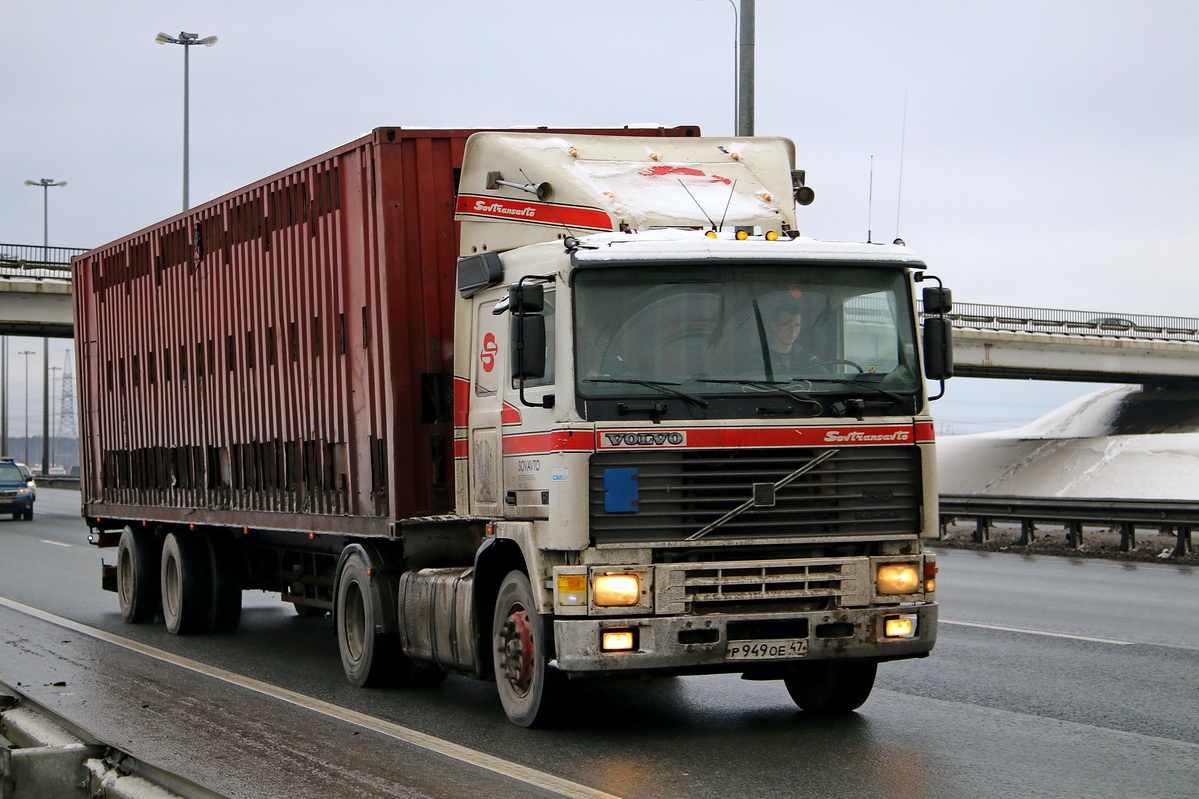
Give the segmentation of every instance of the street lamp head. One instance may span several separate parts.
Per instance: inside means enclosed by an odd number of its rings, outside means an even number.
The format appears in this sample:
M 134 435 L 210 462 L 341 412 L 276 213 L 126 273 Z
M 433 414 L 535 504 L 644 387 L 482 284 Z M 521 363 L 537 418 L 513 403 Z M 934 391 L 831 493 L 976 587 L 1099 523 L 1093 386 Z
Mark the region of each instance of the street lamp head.
M 56 182 L 51 179 L 44 178 L 39 181 L 25 180 L 23 185 L 47 188 L 50 187 L 58 187 L 67 185 L 66 181 Z
M 178 39 L 160 31 L 155 38 L 155 42 L 159 44 L 173 43 L 187 46 L 190 45 L 202 45 L 210 47 L 216 44 L 218 40 L 216 36 L 211 36 L 201 39 L 198 33 L 180 32 Z

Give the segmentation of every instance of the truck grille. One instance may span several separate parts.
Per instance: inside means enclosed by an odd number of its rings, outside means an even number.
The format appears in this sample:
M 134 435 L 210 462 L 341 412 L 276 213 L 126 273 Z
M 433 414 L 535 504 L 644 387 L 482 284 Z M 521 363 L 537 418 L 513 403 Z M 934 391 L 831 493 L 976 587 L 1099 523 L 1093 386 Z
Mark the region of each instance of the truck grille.
M 775 484 L 827 450 L 821 447 L 768 450 L 741 449 L 601 452 L 592 456 L 589 473 L 591 535 L 596 544 L 682 541 L 754 497 L 754 484 Z M 918 533 L 921 495 L 919 451 L 915 446 L 842 447 L 836 454 L 777 492 L 772 506 L 752 507 L 705 534 L 704 540 L 853 536 L 877 533 Z M 634 499 L 615 511 L 606 497 L 606 479 L 617 470 L 632 482 Z
M 669 564 L 656 566 L 657 586 L 656 602 L 659 613 L 699 613 L 737 608 L 760 610 L 794 608 L 817 599 L 834 598 L 841 604 L 865 604 L 870 588 L 867 557 L 819 560 L 808 559 L 774 561 L 764 564 L 750 564 L 743 562 Z

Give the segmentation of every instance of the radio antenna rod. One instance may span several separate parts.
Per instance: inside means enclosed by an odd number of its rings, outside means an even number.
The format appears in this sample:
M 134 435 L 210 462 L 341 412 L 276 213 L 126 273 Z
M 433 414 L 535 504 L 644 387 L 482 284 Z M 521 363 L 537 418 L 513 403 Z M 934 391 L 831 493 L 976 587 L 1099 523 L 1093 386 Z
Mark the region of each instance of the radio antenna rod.
M 897 195 L 896 226 L 895 237 L 898 241 L 900 237 L 900 216 L 902 197 L 904 158 L 906 142 L 907 93 L 905 90 L 901 131 L 901 144 L 899 168 L 899 181 Z
M 874 155 L 870 156 L 868 199 L 868 232 L 867 243 L 872 243 L 872 201 L 873 179 L 873 163 Z

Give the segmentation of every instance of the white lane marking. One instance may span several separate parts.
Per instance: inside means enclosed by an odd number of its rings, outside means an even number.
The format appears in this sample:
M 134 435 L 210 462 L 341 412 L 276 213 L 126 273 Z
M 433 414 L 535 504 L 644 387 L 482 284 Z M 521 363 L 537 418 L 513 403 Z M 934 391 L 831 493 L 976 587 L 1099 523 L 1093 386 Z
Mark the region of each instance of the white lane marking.
M 574 799 L 620 799 L 614 795 L 453 743 L 449 741 L 327 702 L 145 645 L 41 610 L 1 596 L 0 605 L 105 642 L 256 692 L 335 719 L 346 721 L 438 754 Z
M 43 539 L 39 542 L 43 543 L 66 548 L 71 548 L 75 545 L 73 545 L 66 543 L 54 541 Z
M 963 626 L 1002 631 L 1036 635 L 1116 645 L 1134 645 L 1135 642 L 1087 636 L 1051 632 L 1021 628 L 940 619 L 939 624 Z

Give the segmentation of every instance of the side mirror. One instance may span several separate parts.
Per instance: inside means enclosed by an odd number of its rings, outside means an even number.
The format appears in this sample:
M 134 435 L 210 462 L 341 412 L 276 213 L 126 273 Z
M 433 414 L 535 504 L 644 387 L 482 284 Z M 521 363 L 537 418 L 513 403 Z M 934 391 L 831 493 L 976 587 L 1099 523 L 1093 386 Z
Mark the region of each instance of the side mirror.
M 534 313 L 516 313 L 511 317 L 510 339 L 513 350 L 510 361 L 513 365 L 512 378 L 520 381 L 545 377 L 547 353 L 546 321 L 544 316 Z M 539 295 L 541 287 L 537 286 Z
M 950 320 L 943 318 L 926 318 L 923 323 L 924 369 L 926 377 L 932 380 L 942 381 L 953 376 L 954 372 L 952 340 L 952 328 Z
M 542 284 L 536 283 L 527 283 L 520 282 L 509 287 L 509 298 L 508 307 L 516 313 L 540 313 L 544 308 L 544 288 Z
M 941 315 L 950 312 L 952 308 L 952 293 L 950 289 L 942 287 L 924 287 L 923 292 L 923 310 L 926 315 Z

